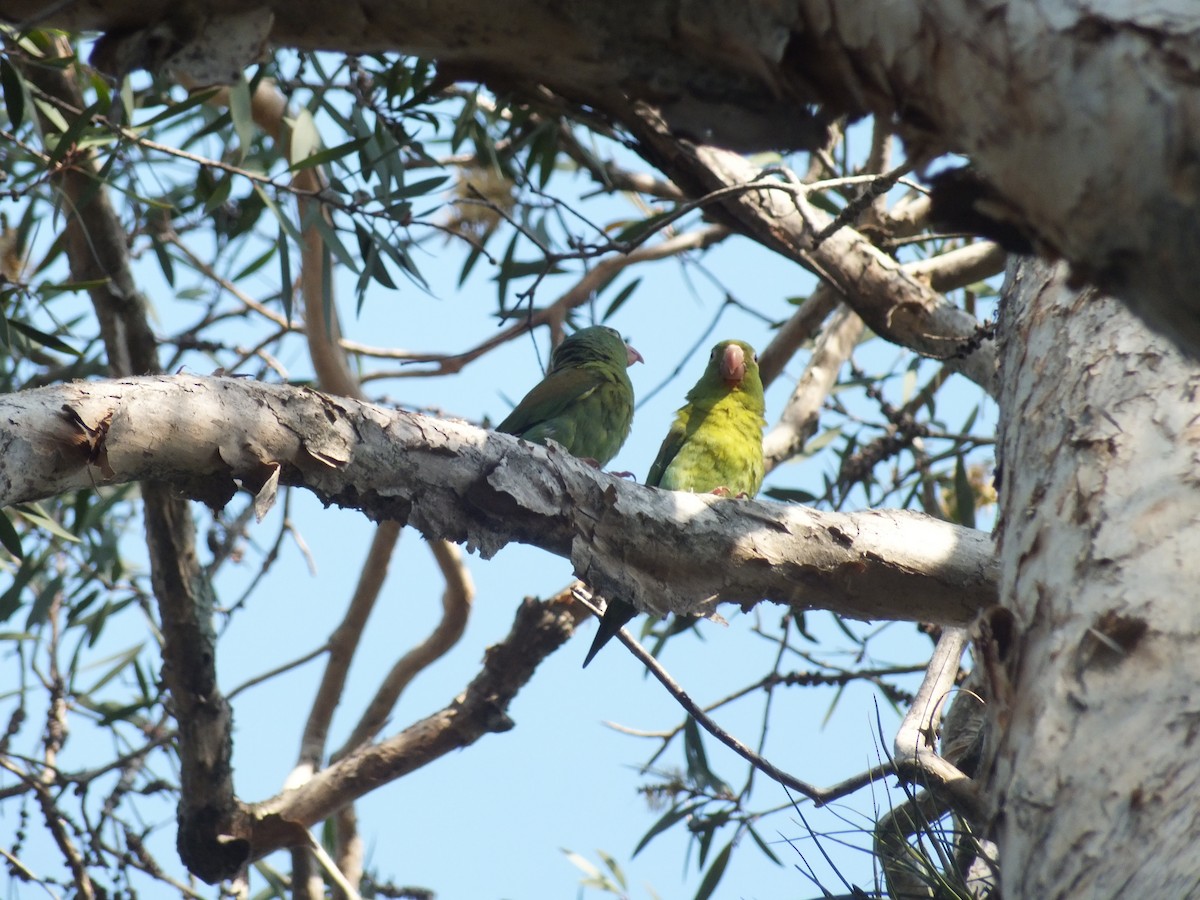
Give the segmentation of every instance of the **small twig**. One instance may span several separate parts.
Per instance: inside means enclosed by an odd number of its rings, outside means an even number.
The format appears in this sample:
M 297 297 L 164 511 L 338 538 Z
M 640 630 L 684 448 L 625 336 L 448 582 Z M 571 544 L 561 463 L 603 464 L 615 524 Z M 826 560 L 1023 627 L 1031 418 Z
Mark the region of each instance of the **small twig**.
M 362 900 L 361 895 L 349 882 L 318 840 L 309 832 L 309 848 L 321 865 L 333 883 L 344 895 L 349 900 Z
M 683 689 L 640 643 L 624 628 L 616 636 L 666 689 L 679 704 L 708 732 L 768 777 L 806 797 L 820 807 L 844 795 L 834 790 L 820 788 L 803 781 L 781 770 L 720 727 Z M 857 787 L 890 773 L 891 767 L 878 767 L 841 784 L 853 784 Z M 575 597 L 598 617 L 603 613 L 577 591 Z
M 287 672 L 300 667 L 328 652 L 329 647 L 327 643 L 295 659 L 252 677 L 231 690 L 227 695 L 227 699 L 231 701 L 240 693 Z
M 939 638 L 920 689 L 898 731 L 894 743 L 895 763 L 898 773 L 909 780 L 921 782 L 935 794 L 946 799 L 970 821 L 978 821 L 982 801 L 975 782 L 936 752 L 936 742 L 943 703 L 953 689 L 963 651 L 968 641 L 968 632 L 965 628 L 947 627 Z
M 35 793 L 49 832 L 65 859 L 71 871 L 78 897 L 88 900 L 94 900 L 95 892 L 87 870 L 86 863 L 68 834 L 65 825 L 66 819 L 61 815 L 47 786 L 42 780 L 27 773 L 14 765 L 7 759 L 0 757 L 0 766 L 28 784 Z

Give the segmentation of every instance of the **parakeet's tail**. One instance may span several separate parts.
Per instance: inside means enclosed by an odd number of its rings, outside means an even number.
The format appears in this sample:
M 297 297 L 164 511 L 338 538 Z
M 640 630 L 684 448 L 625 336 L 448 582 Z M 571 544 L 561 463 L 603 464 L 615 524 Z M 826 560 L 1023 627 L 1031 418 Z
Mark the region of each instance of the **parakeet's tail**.
M 629 622 L 637 615 L 636 609 L 624 601 L 613 599 L 608 602 L 600 621 L 598 631 L 583 663 L 585 669 L 602 647 L 610 640 Z

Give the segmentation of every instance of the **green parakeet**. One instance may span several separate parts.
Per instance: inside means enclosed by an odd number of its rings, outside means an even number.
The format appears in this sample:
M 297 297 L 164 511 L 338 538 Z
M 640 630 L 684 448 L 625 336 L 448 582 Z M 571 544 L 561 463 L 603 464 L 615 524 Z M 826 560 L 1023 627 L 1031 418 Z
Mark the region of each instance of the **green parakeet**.
M 545 376 L 495 429 L 540 444 L 554 440 L 575 457 L 593 460 L 602 467 L 615 456 L 629 434 L 634 410 L 633 389 L 626 369 L 635 362 L 642 361 L 641 355 L 626 343 L 617 331 L 605 326 L 592 326 L 578 331 L 564 339 L 552 354 L 550 368 Z
M 765 425 L 763 388 L 754 349 L 743 341 L 725 340 L 714 346 L 705 372 L 686 396 L 687 403 L 680 408 L 645 481 L 646 485 L 674 490 L 754 496 L 761 487 L 765 470 L 762 447 L 762 430 Z M 608 603 L 595 638 L 583 664 L 587 666 L 601 648 L 637 614 L 633 606 L 615 598 Z

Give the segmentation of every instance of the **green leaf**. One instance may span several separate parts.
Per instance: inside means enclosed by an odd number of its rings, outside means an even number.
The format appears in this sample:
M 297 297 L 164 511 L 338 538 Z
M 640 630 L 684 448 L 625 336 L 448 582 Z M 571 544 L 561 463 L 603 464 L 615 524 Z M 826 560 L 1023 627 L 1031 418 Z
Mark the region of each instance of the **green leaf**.
M 165 109 L 161 112 L 147 120 L 136 124 L 132 130 L 140 132 L 169 119 L 177 117 L 187 111 L 205 103 L 215 96 L 220 89 L 219 87 L 210 87 L 190 93 L 187 98 L 177 103 L 168 103 Z M 132 109 L 129 113 L 132 122 Z
M 338 260 L 344 266 L 355 273 L 359 273 L 359 266 L 357 261 L 344 245 L 335 228 L 326 219 L 317 205 L 313 204 L 307 217 L 320 234 L 326 247 Z
M 703 805 L 704 801 L 696 801 L 670 810 L 651 827 L 641 839 L 633 851 L 632 856 L 636 857 L 640 851 L 646 847 L 651 840 L 694 812 Z
M 165 279 L 170 287 L 174 287 L 175 282 L 173 264 L 170 254 L 166 245 L 156 236 L 152 234 L 151 241 L 152 247 Z
M 458 278 L 457 287 L 461 288 L 473 268 L 483 254 L 483 245 L 473 244 Z
M 249 85 L 243 75 L 236 83 L 229 88 L 229 110 L 234 128 L 239 140 L 239 162 L 243 161 L 251 146 L 256 132 L 256 127 L 253 121 L 251 99 Z
M 281 271 L 281 290 L 280 295 L 284 316 L 290 322 L 293 316 L 294 292 L 292 275 L 290 270 L 289 243 L 285 231 L 281 226 L 277 241 Z
M 223 206 L 230 196 L 233 180 L 232 175 L 226 174 L 217 180 L 204 203 L 204 213 L 208 215 Z
M 615 858 L 602 850 L 597 850 L 596 853 L 602 860 L 618 884 L 623 890 L 627 888 L 627 881 L 623 872 Z
M 450 175 L 440 175 L 404 185 L 401 189 L 395 192 L 393 196 L 396 199 L 409 198 L 427 195 L 440 187 L 449 179 Z
M 307 109 L 301 109 L 295 117 L 289 121 L 290 131 L 290 140 L 288 145 L 289 155 L 289 165 L 293 170 L 299 165 L 304 163 L 317 153 L 320 146 L 320 138 L 312 116 Z
M 821 722 L 822 729 L 828 724 L 834 713 L 842 696 L 845 689 L 845 685 L 839 685 L 836 690 L 833 698 Z
M 658 229 L 669 221 L 673 221 L 677 216 L 676 211 L 670 210 L 650 216 L 627 226 L 620 231 L 614 239 L 615 243 L 626 243 L 639 244 L 645 240 Z
M 843 434 L 841 426 L 828 429 L 815 437 L 806 443 L 800 455 L 807 457 L 814 455 Z
M 777 865 L 783 866 L 782 862 L 765 841 L 752 826 L 747 826 L 747 829 L 752 838 L 763 853 L 773 862 Z
M 608 306 L 601 318 L 601 322 L 607 322 L 621 307 L 625 302 L 633 293 L 641 283 L 641 277 L 637 277 L 632 282 L 622 289 Z
M 291 239 L 298 245 L 302 245 L 302 236 L 295 223 L 275 202 L 257 182 L 251 186 L 264 204 L 275 216 L 281 227 Z
M 705 875 L 695 896 L 695 900 L 708 900 L 713 894 L 727 867 L 733 848 L 732 840 L 719 852 Z
M 763 492 L 769 498 L 784 502 L 790 502 L 808 504 L 817 500 L 816 495 L 804 490 L 797 489 L 775 488 L 770 488 Z
M 85 129 L 92 123 L 92 118 L 99 112 L 100 102 L 98 101 L 89 106 L 74 117 L 66 129 L 60 132 L 49 155 L 51 166 L 61 161 L 71 149 L 75 147 Z M 83 206 L 82 202 L 77 204 Z
M 376 250 L 380 250 L 395 262 L 406 274 L 409 278 L 425 290 L 429 290 L 428 284 L 420 273 L 412 259 L 401 244 L 394 243 L 382 237 L 375 246 Z
M 131 77 L 127 74 L 122 80 L 119 93 L 124 113 L 124 118 L 127 123 L 133 123 L 136 109 L 136 101 Z
M 706 784 L 712 779 L 713 775 L 708 765 L 700 729 L 694 718 L 689 716 L 685 722 L 684 731 L 684 742 L 688 773 L 690 778 L 695 782 L 702 785 Z
M 72 543 L 80 543 L 80 538 L 65 529 L 48 515 L 37 503 L 15 505 L 9 508 L 15 511 L 33 525 L 49 532 L 54 536 Z
M 502 270 L 505 277 L 510 280 L 545 274 L 560 274 L 563 270 L 557 266 L 548 267 L 546 260 L 537 259 L 528 261 L 512 261 L 502 264 Z
M 964 455 L 960 453 L 956 457 L 955 473 L 954 478 L 956 507 L 955 516 L 960 525 L 970 528 L 975 528 L 976 514 L 975 492 L 970 482 Z
M 266 250 L 248 264 L 236 275 L 231 280 L 236 283 L 253 273 L 257 271 L 268 263 L 276 251 L 277 247 L 273 245 Z
M 20 606 L 22 592 L 36 573 L 43 569 L 46 558 L 43 554 L 38 560 L 23 559 L 20 567 L 9 588 L 0 598 L 0 622 L 7 621 Z
M 59 573 L 39 590 L 30 609 L 25 626 L 26 630 L 33 630 L 47 620 L 51 605 L 61 592 L 65 579 L 65 574 Z
M 315 166 L 320 166 L 348 155 L 357 152 L 370 140 L 366 137 L 352 139 L 334 147 L 314 152 L 302 158 L 297 159 L 290 167 L 290 171 L 297 171 Z
M 565 854 L 569 862 L 587 875 L 592 878 L 599 878 L 603 875 L 596 866 L 580 854 L 563 848 L 561 852 Z
M 86 693 L 94 694 L 135 661 L 144 647 L 144 643 L 139 643 L 131 647 L 90 664 L 87 668 L 97 668 L 111 662 L 112 664 L 91 687 Z
M 376 249 L 372 247 L 364 265 L 364 272 L 384 287 L 391 290 L 397 290 L 397 286 L 389 274 Z
M 7 513 L 4 509 L 0 509 L 0 544 L 19 560 L 24 558 L 20 537 Z
M 60 135 L 65 133 L 69 127 L 66 120 L 55 106 L 44 100 L 38 97 L 33 97 L 34 103 L 40 113 Z
M 6 58 L 0 58 L 0 88 L 3 92 L 6 109 L 12 131 L 16 133 L 23 121 L 25 109 L 25 89 L 19 72 L 10 64 Z
M 520 237 L 520 232 L 515 232 L 508 246 L 500 264 L 498 273 L 496 277 L 499 310 L 501 314 L 507 312 L 507 297 L 508 283 L 510 278 L 508 271 L 513 262 L 517 244 Z

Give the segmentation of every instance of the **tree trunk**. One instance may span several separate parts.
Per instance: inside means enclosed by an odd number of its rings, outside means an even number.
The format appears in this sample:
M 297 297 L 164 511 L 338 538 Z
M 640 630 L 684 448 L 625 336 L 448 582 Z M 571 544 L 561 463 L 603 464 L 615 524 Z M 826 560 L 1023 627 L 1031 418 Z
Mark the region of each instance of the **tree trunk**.
M 994 668 L 993 733 L 989 791 L 1001 853 L 1001 878 L 1006 899 L 1102 897 L 1177 900 L 1200 892 L 1200 856 L 1195 852 L 1200 781 L 1200 698 L 1196 698 L 1196 659 L 1200 659 L 1200 607 L 1194 595 L 1200 559 L 1197 399 L 1200 371 L 1108 297 L 1068 287 L 1063 269 L 1025 261 L 1011 268 L 1003 325 L 1001 598 L 1014 617 L 1013 640 L 990 645 L 1005 663 Z

